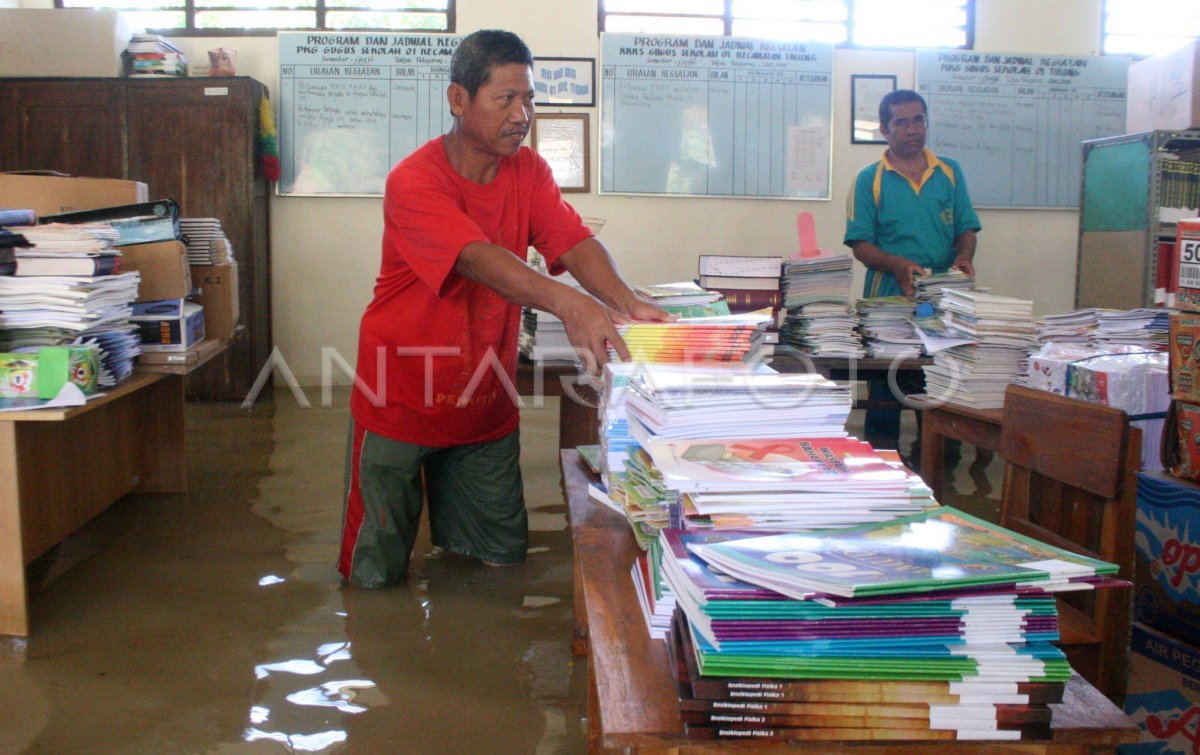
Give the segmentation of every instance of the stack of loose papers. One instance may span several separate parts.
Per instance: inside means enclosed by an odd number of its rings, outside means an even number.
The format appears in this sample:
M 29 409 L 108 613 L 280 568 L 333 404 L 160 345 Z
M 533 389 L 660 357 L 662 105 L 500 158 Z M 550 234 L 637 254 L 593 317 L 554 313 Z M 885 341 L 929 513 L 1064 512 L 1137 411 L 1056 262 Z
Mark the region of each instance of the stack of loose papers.
M 852 258 L 846 254 L 821 254 L 817 256 L 785 260 L 781 285 L 783 307 L 789 309 L 815 303 L 848 304 L 852 279 Z
M 1093 339 L 1098 325 L 1097 315 L 1099 310 L 1092 308 L 1083 308 L 1060 314 L 1046 315 L 1041 318 L 1037 330 L 1037 339 L 1039 343 L 1072 343 L 1087 344 Z
M 1154 350 L 1166 350 L 1169 338 L 1169 311 L 1164 309 L 1140 308 L 1129 310 L 1098 310 L 1096 315 L 1097 319 L 1097 328 L 1094 334 L 1094 343 L 1101 346 L 1110 345 L 1135 345 Z
M 945 272 L 914 276 L 914 300 L 920 302 L 927 301 L 935 304 L 939 302 L 942 295 L 946 290 L 975 290 L 975 278 L 957 269 L 950 269 Z
M 186 245 L 189 265 L 209 265 L 226 263 L 233 261 L 233 252 L 231 243 L 224 233 L 220 219 L 215 218 L 179 218 L 180 232 Z
M 803 353 L 819 357 L 860 358 L 866 354 L 855 327 L 856 323 L 853 311 L 848 303 L 825 302 L 808 304 L 788 309 L 780 329 L 780 339 L 782 343 Z
M 0 329 L 51 327 L 80 332 L 108 324 L 126 323 L 132 311 L 131 303 L 137 296 L 139 273 L 133 272 L 104 276 L 8 277 L 0 278 Z
M 967 291 L 948 290 L 943 294 L 941 305 L 947 335 L 974 339 L 975 343 L 945 349 L 934 355 L 934 364 L 924 367 L 927 392 L 931 398 L 979 408 L 1002 408 L 1006 386 L 1025 374 L 1027 356 L 1036 346 L 1036 326 L 1033 319 L 1031 301 Z
M 914 357 L 921 355 L 922 345 L 912 322 L 914 310 L 913 302 L 906 297 L 892 296 L 859 299 L 855 304 L 858 324 L 867 353 L 874 357 L 889 358 L 900 356 Z

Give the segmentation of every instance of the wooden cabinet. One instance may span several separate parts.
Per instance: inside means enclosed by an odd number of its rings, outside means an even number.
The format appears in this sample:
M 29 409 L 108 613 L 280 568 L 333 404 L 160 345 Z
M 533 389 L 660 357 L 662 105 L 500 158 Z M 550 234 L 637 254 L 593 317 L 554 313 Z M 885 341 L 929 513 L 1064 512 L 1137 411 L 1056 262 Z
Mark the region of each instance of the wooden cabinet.
M 184 217 L 212 217 L 220 219 L 239 265 L 239 304 L 243 329 L 233 338 L 226 353 L 187 379 L 188 398 L 240 401 L 246 397 L 271 350 L 269 255 L 266 183 L 262 176 L 258 147 L 258 108 L 266 87 L 247 77 L 166 80 L 111 79 L 0 79 L 0 170 L 54 170 L 73 175 L 129 179 L 147 183 L 151 199 L 170 198 L 178 202 Z

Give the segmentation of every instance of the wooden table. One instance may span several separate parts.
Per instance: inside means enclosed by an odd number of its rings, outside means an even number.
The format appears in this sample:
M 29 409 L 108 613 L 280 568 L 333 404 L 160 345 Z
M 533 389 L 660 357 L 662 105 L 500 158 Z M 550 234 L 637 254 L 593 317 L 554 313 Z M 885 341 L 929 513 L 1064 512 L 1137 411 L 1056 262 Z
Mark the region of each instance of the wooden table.
M 127 493 L 185 493 L 187 489 L 187 462 L 184 417 L 184 372 L 176 367 L 139 368 L 132 376 L 102 396 L 77 407 L 0 412 L 0 635 L 29 635 L 26 566 Z M 208 351 L 206 361 L 225 350 L 223 345 Z
M 921 431 L 920 476 L 931 489 L 936 499 L 941 497 L 945 477 L 944 462 L 945 438 L 951 438 L 974 445 L 983 453 L 989 454 L 998 451 L 1002 421 L 1002 409 L 978 409 L 955 403 L 935 401 L 926 396 L 911 396 L 907 401 L 922 414 Z
M 533 397 L 533 406 L 538 407 L 540 397 L 560 397 L 559 418 L 559 449 L 572 449 L 578 446 L 598 443 L 599 432 L 598 395 L 591 386 L 582 383 L 574 365 L 549 365 L 521 360 L 518 364 L 517 387 L 519 395 Z
M 816 373 L 839 382 L 865 381 L 869 387 L 870 380 L 887 380 L 891 377 L 913 385 L 924 386 L 924 365 L 932 364 L 932 358 L 861 358 L 792 356 L 784 354 L 773 357 L 769 365 L 780 372 L 797 373 Z M 855 409 L 912 408 L 889 394 L 885 396 L 871 396 L 869 389 L 855 402 Z
M 590 753 L 621 749 L 635 753 L 709 752 L 748 748 L 792 751 L 802 748 L 821 753 L 864 752 L 911 755 L 915 752 L 960 753 L 1083 753 L 1113 749 L 1117 744 L 1135 741 L 1139 733 L 1137 725 L 1077 674 L 1071 678 L 1063 704 L 1053 706 L 1052 740 L 1044 742 L 988 743 L 932 742 L 811 742 L 783 744 L 724 740 L 704 741 L 684 738 L 679 716 L 677 695 L 663 642 L 649 638 L 629 574 L 638 548 L 627 523 L 622 515 L 587 499 L 587 486 L 592 478 L 575 451 L 561 451 L 564 487 L 574 542 L 577 622 L 583 631 L 575 637 L 588 651 L 588 741 Z

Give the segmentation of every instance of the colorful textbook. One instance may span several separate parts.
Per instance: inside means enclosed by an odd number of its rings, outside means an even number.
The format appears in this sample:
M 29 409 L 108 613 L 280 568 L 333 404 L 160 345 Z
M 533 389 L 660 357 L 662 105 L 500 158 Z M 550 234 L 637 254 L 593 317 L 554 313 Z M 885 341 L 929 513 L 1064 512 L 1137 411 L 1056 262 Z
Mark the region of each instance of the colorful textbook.
M 692 546 L 693 551 L 707 562 L 740 579 L 802 600 L 822 594 L 851 597 L 899 594 L 987 584 L 1047 584 L 1069 587 L 1072 579 L 1116 573 L 1117 566 L 1045 544 L 948 507 L 940 507 L 917 515 L 814 535 L 795 533 Z

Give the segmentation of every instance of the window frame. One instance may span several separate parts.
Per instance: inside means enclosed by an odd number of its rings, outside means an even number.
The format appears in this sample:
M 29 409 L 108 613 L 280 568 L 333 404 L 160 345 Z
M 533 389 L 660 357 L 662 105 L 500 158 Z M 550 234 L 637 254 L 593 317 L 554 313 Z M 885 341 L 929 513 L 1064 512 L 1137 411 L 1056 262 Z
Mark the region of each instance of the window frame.
M 963 0 L 966 14 L 964 46 L 938 49 L 956 49 L 973 50 L 975 43 L 975 23 L 976 17 L 975 8 L 976 0 Z M 850 41 L 853 37 L 852 33 L 854 21 L 856 0 L 844 0 L 848 11 L 847 30 L 847 42 L 838 43 L 835 47 L 845 49 L 913 49 L 900 46 L 885 47 L 856 45 Z M 712 19 L 716 16 L 701 14 L 638 12 L 622 12 L 614 15 L 671 18 L 695 18 Z M 735 18 L 733 14 L 733 0 L 724 0 L 724 9 L 722 17 L 724 29 L 722 36 L 732 36 L 732 28 Z M 606 13 L 604 9 L 604 0 L 597 0 L 597 22 L 598 34 L 606 31 L 605 27 Z
M 1140 60 L 1155 56 L 1160 53 L 1146 53 L 1108 52 L 1106 48 L 1109 35 L 1108 27 L 1109 13 L 1109 0 L 1101 0 L 1101 6 L 1099 48 L 1101 55 L 1111 55 L 1125 57 L 1129 57 L 1135 60 Z
M 448 27 L 444 30 L 373 27 L 362 27 L 330 29 L 324 25 L 327 12 L 362 11 L 382 12 L 377 8 L 370 8 L 363 6 L 327 7 L 326 0 L 312 0 L 318 26 L 310 27 L 231 28 L 201 28 L 195 26 L 196 9 L 195 0 L 184 0 L 184 12 L 187 26 L 182 27 L 160 28 L 149 29 L 145 31 L 165 37 L 253 37 L 275 36 L 278 31 L 328 31 L 400 33 L 416 32 L 438 34 L 454 34 L 456 29 L 456 0 L 447 0 L 446 18 Z M 249 8 L 229 6 L 219 6 L 214 8 L 206 8 L 202 10 L 257 11 L 293 11 L 297 8 L 281 7 L 275 8 L 267 7 Z M 442 12 L 439 8 L 396 8 L 396 12 Z M 102 7 L 112 10 L 155 10 L 151 9 L 129 9 L 98 5 L 92 7 L 98 9 Z M 64 4 L 64 0 L 55 0 L 54 7 L 58 9 L 69 9 Z M 175 10 L 167 7 L 160 10 Z

